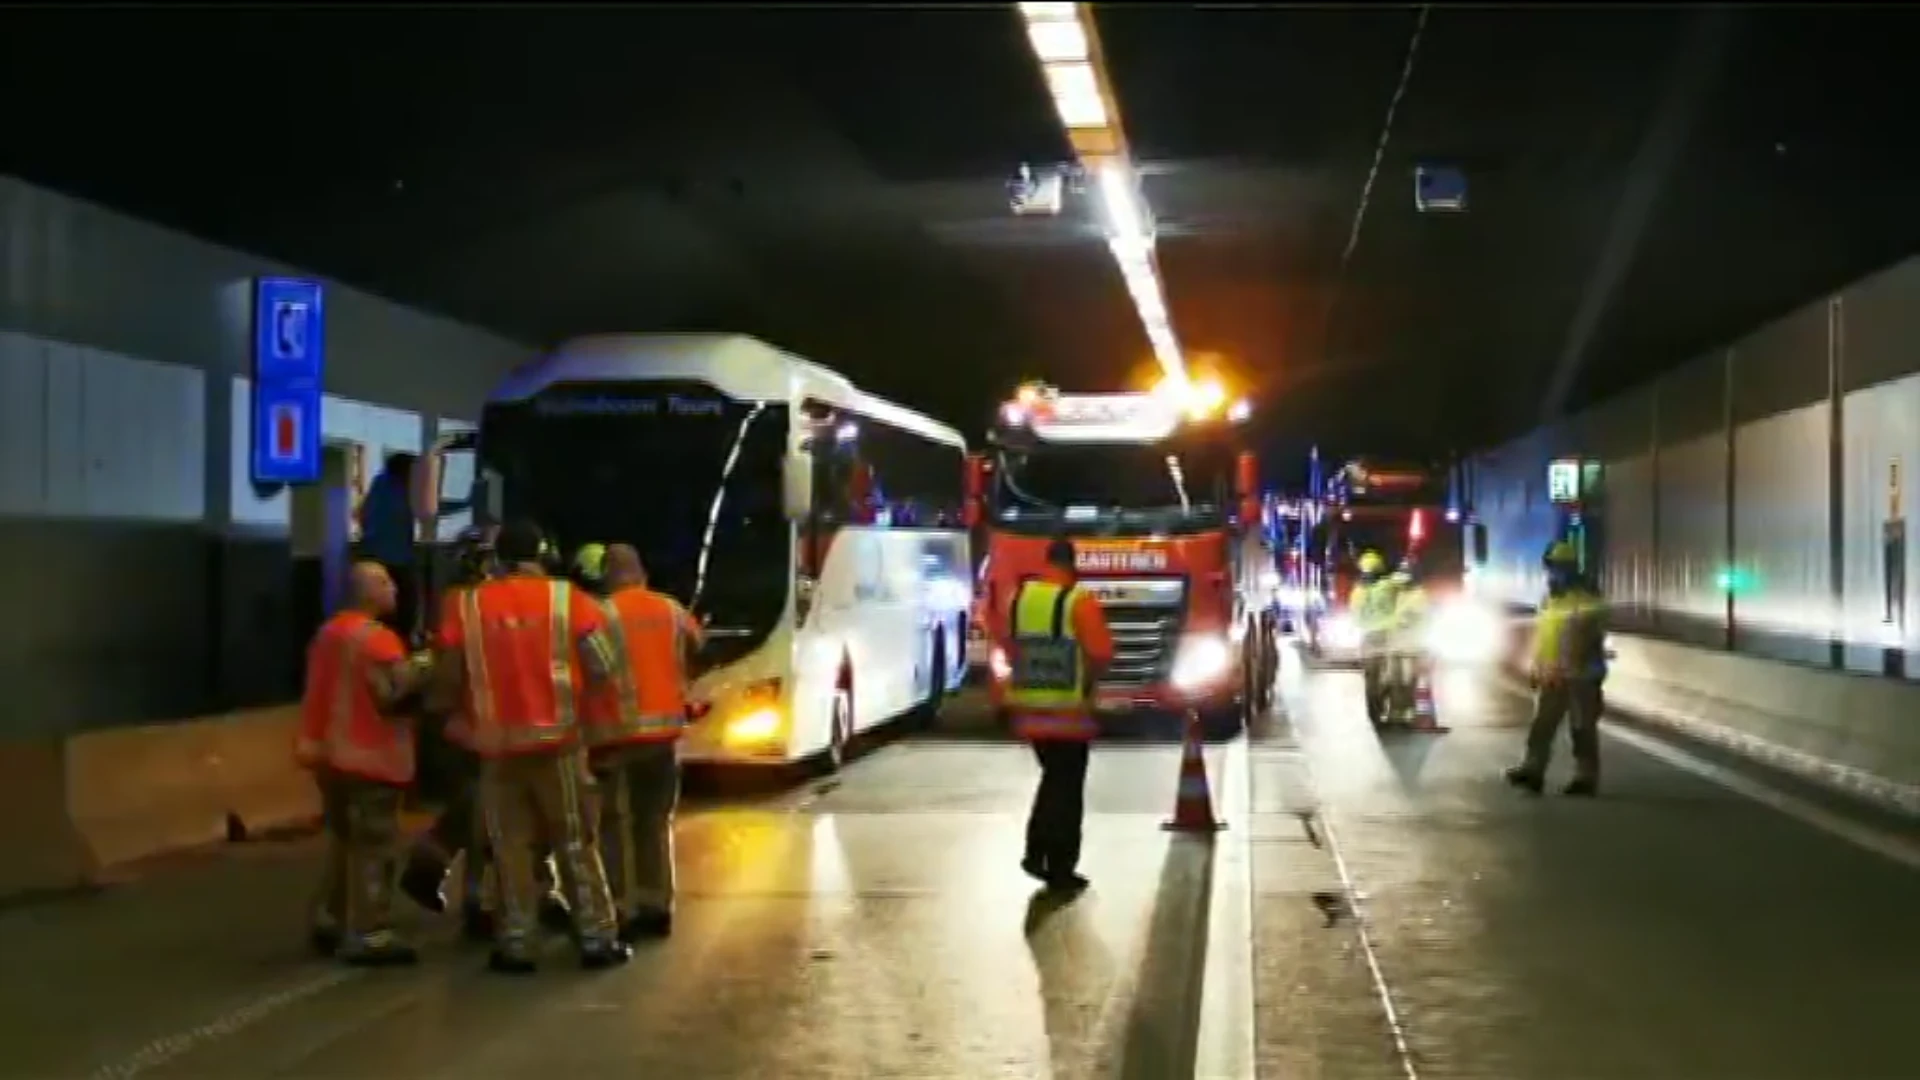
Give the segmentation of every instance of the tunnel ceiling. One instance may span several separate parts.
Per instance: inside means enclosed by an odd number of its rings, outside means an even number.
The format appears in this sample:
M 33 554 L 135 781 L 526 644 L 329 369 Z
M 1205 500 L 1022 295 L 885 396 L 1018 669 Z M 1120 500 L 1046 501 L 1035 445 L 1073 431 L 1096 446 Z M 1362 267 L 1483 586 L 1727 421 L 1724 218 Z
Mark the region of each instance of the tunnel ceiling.
M 529 340 L 614 329 L 739 329 L 837 365 L 868 386 L 972 427 L 995 396 L 1022 375 L 1103 388 L 1148 365 L 1148 348 L 1084 199 L 1054 218 L 1012 217 L 1005 182 L 1019 164 L 1061 161 L 1063 141 L 1012 9 L 831 10 L 695 9 L 251 10 L 213 14 L 8 12 L 0 42 L 9 107 L 0 118 L 0 169 Z M 1552 401 L 1580 403 L 1643 378 L 1917 246 L 1905 124 L 1919 100 L 1900 52 L 1920 23 L 1907 9 L 1773 9 L 1720 16 L 1675 9 L 1492 11 L 1387 9 L 1262 11 L 1142 5 L 1103 10 L 1098 23 L 1147 197 L 1159 220 L 1162 272 L 1183 344 L 1249 379 L 1285 429 L 1350 443 L 1478 442 L 1529 426 Z M 1417 213 L 1411 174 L 1422 161 L 1460 167 L 1470 186 L 1464 214 Z

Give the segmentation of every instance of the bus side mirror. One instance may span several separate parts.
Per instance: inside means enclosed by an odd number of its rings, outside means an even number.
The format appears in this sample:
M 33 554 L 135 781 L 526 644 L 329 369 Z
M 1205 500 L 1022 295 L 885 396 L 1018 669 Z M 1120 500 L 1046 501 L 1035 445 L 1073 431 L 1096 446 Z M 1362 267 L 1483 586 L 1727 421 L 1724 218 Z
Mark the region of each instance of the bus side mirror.
M 987 466 L 984 456 L 970 453 L 965 460 L 963 524 L 970 529 L 976 527 L 984 517 Z
M 1488 533 L 1485 525 L 1481 523 L 1475 523 L 1471 526 L 1473 558 L 1476 564 L 1483 565 L 1488 561 L 1489 555 Z
M 789 520 L 798 521 L 806 519 L 811 514 L 813 499 L 813 463 L 810 455 L 799 449 L 788 453 L 784 461 L 782 481 L 782 493 L 784 512 Z

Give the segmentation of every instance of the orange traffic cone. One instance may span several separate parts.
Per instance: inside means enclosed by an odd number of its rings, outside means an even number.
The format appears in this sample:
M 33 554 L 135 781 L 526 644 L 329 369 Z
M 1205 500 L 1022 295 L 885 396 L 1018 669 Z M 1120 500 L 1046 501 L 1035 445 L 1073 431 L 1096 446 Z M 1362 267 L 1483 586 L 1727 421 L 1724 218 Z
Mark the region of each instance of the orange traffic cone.
M 1211 834 L 1225 828 L 1225 824 L 1214 817 L 1210 786 L 1206 768 L 1201 727 L 1197 713 L 1189 711 L 1187 719 L 1173 816 L 1161 826 L 1169 831 Z
M 1438 724 L 1432 693 L 1431 671 L 1423 669 L 1417 673 L 1413 690 L 1414 704 L 1414 714 L 1411 726 L 1413 730 L 1422 732 L 1441 733 L 1448 731 L 1448 727 Z

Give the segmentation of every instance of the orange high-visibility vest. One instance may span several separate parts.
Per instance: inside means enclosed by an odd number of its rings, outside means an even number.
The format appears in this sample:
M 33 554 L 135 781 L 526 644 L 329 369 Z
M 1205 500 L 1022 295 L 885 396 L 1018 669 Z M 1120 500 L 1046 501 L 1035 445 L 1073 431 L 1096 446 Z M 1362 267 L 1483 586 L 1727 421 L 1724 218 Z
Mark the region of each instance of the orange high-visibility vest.
M 474 750 L 472 723 L 465 706 L 464 692 L 455 703 L 442 728 L 442 733 L 447 742 L 470 752 Z M 456 618 L 461 596 L 467 591 L 467 586 L 448 592 L 443 598 L 438 618 L 435 624 L 437 637 L 441 628 L 450 626 Z
M 301 723 L 294 754 L 302 764 L 389 784 L 409 784 L 415 776 L 415 747 L 412 729 L 405 721 L 383 715 L 375 703 L 368 676 L 376 667 L 406 662 L 408 653 L 398 634 L 363 612 L 345 611 L 330 618 L 317 633 L 308 650 L 306 683 L 303 695 Z
M 616 661 L 612 679 L 588 693 L 584 731 L 590 746 L 672 741 L 681 735 L 686 713 L 684 656 L 685 642 L 696 626 L 690 613 L 670 596 L 637 586 L 619 590 L 602 603 Z
M 564 580 L 527 574 L 484 582 L 459 594 L 453 618 L 440 629 L 440 647 L 461 653 L 466 673 L 464 700 L 471 727 L 471 749 L 485 758 L 555 750 L 574 743 L 578 736 L 578 706 L 585 684 L 578 658 L 581 639 L 603 628 L 603 618 L 596 602 Z

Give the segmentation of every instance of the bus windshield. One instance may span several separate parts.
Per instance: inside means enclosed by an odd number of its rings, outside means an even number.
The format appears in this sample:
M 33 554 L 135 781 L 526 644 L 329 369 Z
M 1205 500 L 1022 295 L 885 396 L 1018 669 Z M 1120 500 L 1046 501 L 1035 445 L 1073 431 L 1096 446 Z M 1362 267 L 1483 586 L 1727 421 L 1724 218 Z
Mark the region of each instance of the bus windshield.
M 786 405 L 735 401 L 700 383 L 559 384 L 526 402 L 488 406 L 481 427 L 480 462 L 500 477 L 503 514 L 537 521 L 564 553 L 590 542 L 633 544 L 642 556 L 652 587 L 676 597 L 708 622 L 709 644 L 702 657 L 708 663 L 727 663 L 757 648 L 773 632 L 785 610 L 792 567 L 792 530 L 783 513 L 780 479 L 789 418 Z
M 998 527 L 1010 530 L 1095 535 L 1147 530 L 1177 533 L 1219 527 L 1226 519 L 1232 458 L 1224 449 L 1140 443 L 1051 443 L 1002 451 L 1000 455 L 994 515 Z

